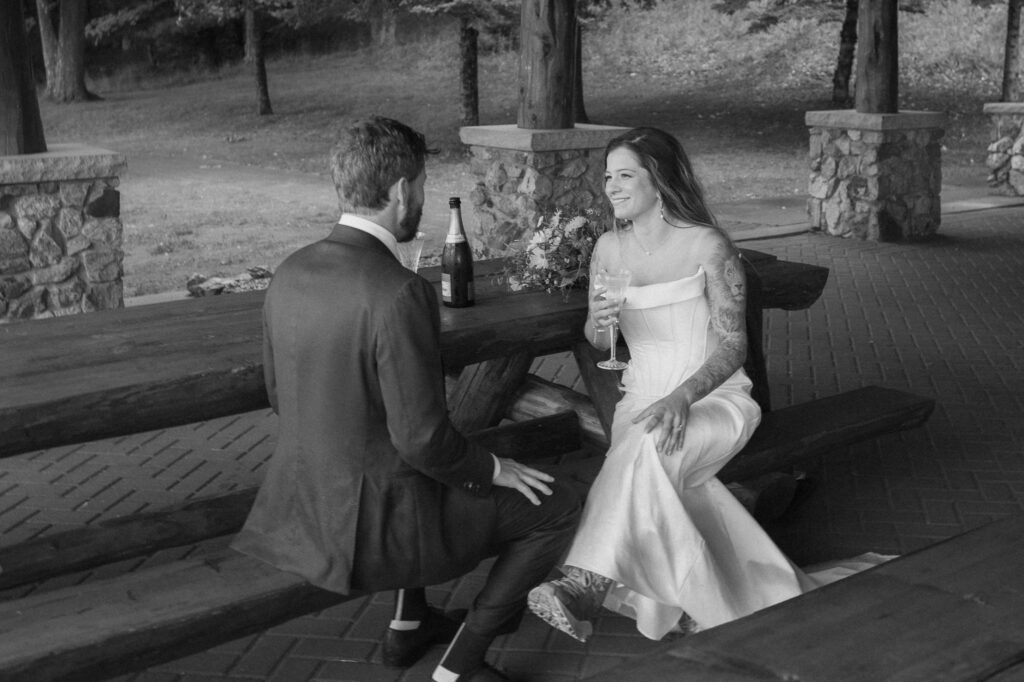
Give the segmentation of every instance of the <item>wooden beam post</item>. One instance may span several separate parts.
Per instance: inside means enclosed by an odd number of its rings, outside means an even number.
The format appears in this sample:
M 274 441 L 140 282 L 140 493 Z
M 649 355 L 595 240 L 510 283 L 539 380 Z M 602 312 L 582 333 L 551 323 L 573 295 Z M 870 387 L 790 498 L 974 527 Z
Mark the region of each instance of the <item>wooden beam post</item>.
M 857 66 L 857 78 L 855 96 L 855 111 L 862 113 L 898 113 L 898 11 L 897 0 L 860 0 L 858 27 Z
M 558 129 L 573 128 L 573 87 L 575 72 L 576 13 L 575 0 L 522 0 L 518 127 L 526 129 Z

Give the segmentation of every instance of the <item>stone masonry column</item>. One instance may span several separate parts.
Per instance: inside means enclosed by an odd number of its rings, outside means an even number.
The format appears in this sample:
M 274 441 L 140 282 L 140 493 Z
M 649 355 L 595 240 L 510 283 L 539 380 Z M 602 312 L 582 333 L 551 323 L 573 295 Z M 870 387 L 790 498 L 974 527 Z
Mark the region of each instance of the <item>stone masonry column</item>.
M 1013 196 L 1024 196 L 1024 102 L 998 102 L 983 104 L 983 113 L 990 118 L 990 143 L 987 149 L 986 164 L 990 172 L 987 181 L 996 193 Z
M 106 150 L 71 144 L 57 144 L 44 153 L 0 156 L 0 323 L 21 319 L 42 318 L 123 306 L 123 231 L 120 215 L 119 175 L 125 167 L 124 156 Z
M 513 242 L 530 236 L 540 217 L 558 210 L 582 211 L 590 209 L 611 218 L 603 193 L 604 149 L 608 142 L 628 128 L 586 124 L 564 129 L 524 129 L 511 124 L 464 127 L 460 129 L 460 138 L 471 150 L 471 171 L 477 180 L 470 196 L 476 218 L 467 225 L 474 238 L 476 249 L 480 257 L 496 257 L 504 254 Z
M 885 241 L 905 241 L 927 238 L 938 230 L 941 220 L 941 143 L 945 114 L 937 112 L 863 113 L 852 110 L 808 111 L 804 120 L 810 129 L 810 175 L 808 210 L 811 228 L 836 236 Z

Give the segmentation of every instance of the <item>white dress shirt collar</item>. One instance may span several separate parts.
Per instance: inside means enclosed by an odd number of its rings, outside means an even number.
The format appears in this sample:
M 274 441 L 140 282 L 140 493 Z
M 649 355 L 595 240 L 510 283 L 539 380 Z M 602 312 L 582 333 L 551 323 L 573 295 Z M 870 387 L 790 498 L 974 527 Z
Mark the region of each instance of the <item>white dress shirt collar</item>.
M 348 213 L 343 213 L 339 221 L 340 224 L 360 230 L 369 234 L 375 237 L 384 244 L 395 257 L 397 261 L 400 260 L 398 250 L 397 239 L 390 231 L 374 222 L 364 217 Z

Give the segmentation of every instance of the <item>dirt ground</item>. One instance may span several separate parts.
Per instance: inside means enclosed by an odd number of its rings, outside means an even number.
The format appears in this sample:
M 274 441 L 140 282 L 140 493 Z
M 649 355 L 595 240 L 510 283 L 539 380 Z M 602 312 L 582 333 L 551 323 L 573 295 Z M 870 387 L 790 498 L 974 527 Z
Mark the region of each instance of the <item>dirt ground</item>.
M 191 273 L 228 276 L 244 273 L 247 268 L 259 265 L 273 269 L 289 252 L 325 236 L 338 218 L 337 198 L 329 175 L 241 165 L 189 156 L 151 156 L 129 153 L 127 167 L 120 184 L 122 221 L 125 227 L 125 277 L 126 297 L 154 294 L 166 288 L 158 283 L 165 279 L 163 268 L 182 271 L 183 264 L 192 264 Z M 473 184 L 462 164 L 447 163 L 428 170 L 427 198 L 421 229 L 428 235 L 424 250 L 424 263 L 438 258 L 447 224 L 449 194 L 468 194 Z M 155 247 L 134 236 L 139 230 L 163 229 L 163 237 Z M 247 233 L 245 249 L 239 245 L 239 233 Z M 146 268 L 132 267 L 139 262 L 149 262 Z M 185 290 L 184 278 L 177 290 Z

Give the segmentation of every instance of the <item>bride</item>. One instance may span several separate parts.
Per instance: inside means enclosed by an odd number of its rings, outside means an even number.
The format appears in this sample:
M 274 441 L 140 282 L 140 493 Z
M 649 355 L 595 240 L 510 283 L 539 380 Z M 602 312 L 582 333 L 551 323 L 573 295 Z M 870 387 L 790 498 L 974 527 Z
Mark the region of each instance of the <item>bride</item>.
M 591 620 L 602 606 L 634 618 L 641 635 L 658 640 L 684 622 L 691 631 L 722 624 L 797 595 L 844 573 L 811 577 L 793 565 L 715 475 L 745 444 L 760 421 L 760 407 L 750 396 L 751 382 L 742 368 L 747 350 L 745 322 L 746 282 L 738 251 L 710 213 L 685 151 L 673 136 L 654 128 L 635 128 L 611 141 L 606 149 L 605 191 L 620 227 L 601 236 L 591 262 L 591 292 L 585 334 L 596 348 L 610 347 L 609 325 L 618 318 L 632 358 L 622 378 L 623 397 L 615 408 L 610 449 L 590 492 L 580 526 L 566 558 L 562 578 L 537 586 L 529 595 L 529 608 L 551 625 L 583 642 L 592 634 Z M 605 300 L 597 273 L 627 268 L 633 275 L 623 301 Z

